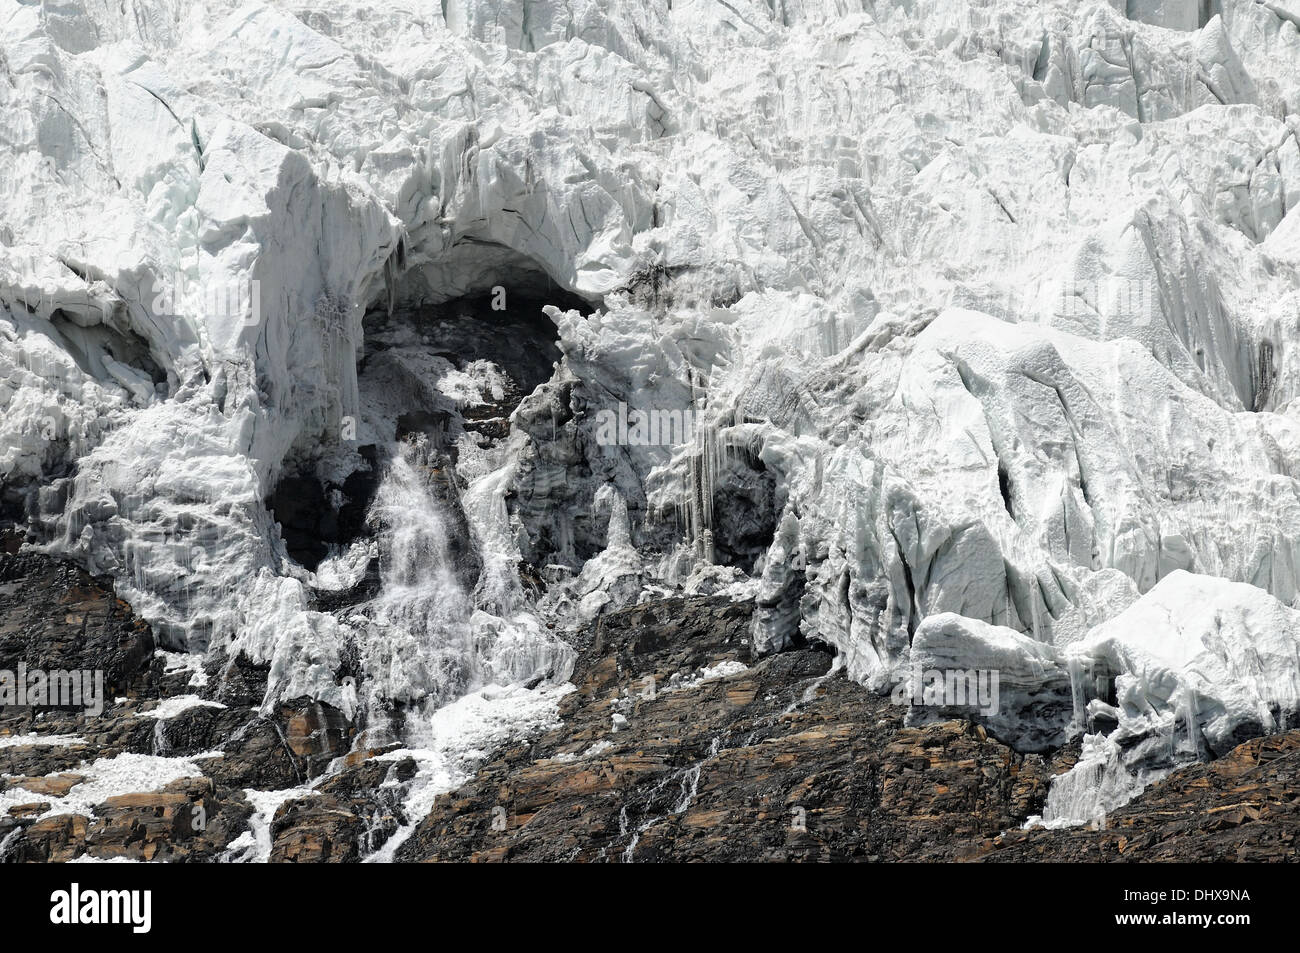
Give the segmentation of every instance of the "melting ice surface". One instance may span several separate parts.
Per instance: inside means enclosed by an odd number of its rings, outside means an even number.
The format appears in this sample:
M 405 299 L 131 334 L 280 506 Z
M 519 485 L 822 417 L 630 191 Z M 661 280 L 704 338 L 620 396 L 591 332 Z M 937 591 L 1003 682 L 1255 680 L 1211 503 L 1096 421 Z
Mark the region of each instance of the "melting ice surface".
M 1146 785 L 1166 772 L 1140 779 L 1126 768 L 1121 759 L 1119 746 L 1099 735 L 1087 735 L 1080 758 L 1068 772 L 1054 779 L 1050 787 L 1042 816 L 1032 816 L 1025 821 L 1024 827 L 1064 828 L 1082 824 L 1102 822 L 1110 811 L 1127 803 L 1143 791 Z

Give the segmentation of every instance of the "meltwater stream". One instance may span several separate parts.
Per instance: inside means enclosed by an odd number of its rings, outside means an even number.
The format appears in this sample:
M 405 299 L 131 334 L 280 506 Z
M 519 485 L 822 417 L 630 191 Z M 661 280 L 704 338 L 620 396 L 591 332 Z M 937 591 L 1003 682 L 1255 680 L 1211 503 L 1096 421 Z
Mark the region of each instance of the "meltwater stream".
M 483 662 L 475 644 L 472 621 L 475 606 L 454 565 L 448 517 L 435 495 L 431 482 L 444 478 L 442 470 L 431 465 L 431 453 L 424 443 L 401 442 L 395 446 L 369 516 L 380 532 L 381 592 L 367 607 L 369 619 L 363 664 L 371 702 L 419 703 L 426 700 L 440 706 L 483 684 Z M 379 706 L 372 704 L 369 713 L 376 715 Z
M 430 808 L 433 798 L 467 780 L 481 761 L 502 744 L 552 724 L 572 666 L 574 651 L 545 627 L 526 604 L 502 604 L 500 567 L 515 564 L 506 533 L 493 522 L 498 513 L 488 500 L 501 474 L 489 473 L 467 489 L 464 524 L 441 501 L 457 499 L 454 479 L 439 454 L 423 441 L 395 443 L 369 517 L 379 536 L 380 593 L 361 609 L 361 649 L 366 745 L 396 741 L 404 747 L 380 757 L 389 760 L 413 757 L 419 767 L 404 796 L 405 825 L 366 858 L 370 862 L 389 860 Z M 472 551 L 483 568 L 477 586 L 470 586 L 464 564 Z

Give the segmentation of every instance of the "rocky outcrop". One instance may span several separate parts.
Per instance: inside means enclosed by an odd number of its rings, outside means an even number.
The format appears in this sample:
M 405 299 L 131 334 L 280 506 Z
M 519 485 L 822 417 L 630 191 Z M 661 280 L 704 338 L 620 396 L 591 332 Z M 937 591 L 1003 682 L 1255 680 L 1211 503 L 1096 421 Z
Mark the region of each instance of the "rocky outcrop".
M 348 767 L 322 784 L 313 796 L 288 801 L 276 812 L 271 828 L 273 843 L 270 861 L 290 863 L 354 862 L 378 848 L 408 820 L 401 807 L 406 784 L 415 773 L 415 762 L 408 757 L 397 761 L 366 760 Z
M 21 550 L 23 536 L 11 530 L 0 530 L 0 668 L 15 672 L 20 663 L 30 670 L 54 671 L 80 669 L 103 671 L 106 696 L 133 694 L 145 697 L 157 697 L 157 673 L 153 671 L 155 643 L 148 624 L 137 618 L 128 605 L 116 597 L 110 580 L 93 578 L 72 563 Z
M 1296 858 L 1295 832 L 1300 793 L 1295 770 L 1300 731 L 1247 742 L 1221 760 L 1176 772 L 1115 813 L 1102 829 L 1020 830 L 1028 817 L 1041 813 L 1050 779 L 1073 766 L 1079 754 L 1075 743 L 1047 756 L 1017 754 L 973 723 L 957 720 L 905 727 L 905 709 L 866 691 L 835 672 L 824 649 L 809 645 L 749 665 L 748 607 L 707 600 L 673 600 L 604 617 L 573 678 L 578 689 L 564 701 L 562 726 L 489 761 L 472 782 L 440 798 L 396 856 L 403 861 L 745 861 L 1272 860 Z M 723 674 L 701 679 L 701 669 Z
M 213 860 L 245 826 L 252 809 L 237 792 L 217 788 L 209 778 L 193 778 L 172 782 L 156 792 L 134 793 L 112 796 L 93 808 L 93 817 L 82 814 L 56 814 L 25 822 L 25 818 L 11 811 L 11 838 L 2 859 L 11 862 L 62 862 L 86 855 L 102 860 L 119 859 L 175 862 Z M 0 821 L 0 833 L 6 830 Z
M 1300 730 L 1245 742 L 1217 761 L 1188 767 L 1151 786 L 1133 802 L 1113 812 L 1094 828 L 1016 831 L 1007 833 L 978 848 L 982 859 L 993 862 L 1051 861 L 1202 862 L 1267 862 L 1300 860 Z
M 214 860 L 247 829 L 252 810 L 243 789 L 274 790 L 300 785 L 323 774 L 334 759 L 349 753 L 353 732 L 352 724 L 334 708 L 304 698 L 281 704 L 268 714 L 260 710 L 268 672 L 243 660 L 210 659 L 204 678 L 188 668 L 169 668 L 167 656 L 156 651 L 151 631 L 114 592 L 112 585 L 62 561 L 20 550 L 17 535 L 4 535 L 0 571 L 0 669 L 97 670 L 105 673 L 104 709 L 97 714 L 67 707 L 9 706 L 0 709 L 0 792 L 6 806 L 0 813 L 0 861 L 66 861 L 85 855 L 95 858 L 173 861 Z M 186 775 L 165 783 L 155 781 L 159 765 L 172 765 L 171 773 Z M 87 803 L 86 790 L 112 790 L 99 801 Z
M 750 606 L 709 599 L 678 599 L 615 613 L 602 619 L 573 676 L 577 690 L 561 704 L 562 725 L 528 745 L 499 753 L 467 786 L 441 797 L 397 855 L 400 860 L 566 860 L 599 861 L 706 860 L 855 860 L 947 859 L 964 855 L 972 839 L 995 836 L 1041 805 L 1055 765 L 1038 755 L 1021 756 L 968 723 L 947 722 L 916 728 L 903 727 L 905 710 L 847 680 L 821 646 L 806 646 L 753 663 L 749 643 Z
M 173 782 L 158 792 L 120 795 L 109 799 L 95 808 L 96 818 L 90 828 L 85 843 L 87 853 L 102 860 L 120 857 L 142 860 L 212 860 L 245 826 L 252 809 L 237 792 L 217 788 L 209 778 L 194 778 Z

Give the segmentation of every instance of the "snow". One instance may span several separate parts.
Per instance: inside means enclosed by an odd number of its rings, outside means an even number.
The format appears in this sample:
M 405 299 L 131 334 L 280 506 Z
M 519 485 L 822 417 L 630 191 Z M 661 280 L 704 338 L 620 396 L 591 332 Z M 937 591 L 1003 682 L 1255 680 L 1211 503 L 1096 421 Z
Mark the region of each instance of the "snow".
M 541 678 L 553 691 L 573 659 L 554 631 L 651 594 L 684 590 L 756 594 L 760 653 L 814 637 L 836 648 L 854 679 L 882 691 L 921 654 L 948 663 L 996 659 L 1022 722 L 998 729 L 1033 746 L 1081 728 L 1079 678 L 1114 678 L 1122 730 L 1160 733 L 1191 717 L 1213 753 L 1243 732 L 1280 727 L 1295 696 L 1292 608 L 1300 602 L 1300 122 L 1300 11 L 1294 3 L 1224 0 L 1206 21 L 1192 0 L 1077 5 L 1069 0 L 882 0 L 863 10 L 832 2 L 519 0 L 373 4 L 355 0 L 212 1 L 18 6 L 0 25 L 8 158 L 0 172 L 0 483 L 37 544 L 108 575 L 171 652 L 240 651 L 272 667 L 266 702 L 307 694 L 356 714 L 391 700 L 449 699 Z M 446 581 L 425 607 L 454 614 L 430 644 L 390 600 L 347 618 L 317 608 L 314 591 L 347 587 L 370 550 L 337 554 L 318 575 L 293 562 L 266 502 L 283 475 L 305 471 L 341 479 L 360 466 L 362 441 L 389 442 L 408 400 L 464 406 L 493 393 L 494 370 L 457 371 L 423 346 L 365 368 L 366 315 L 429 307 L 498 287 L 579 294 L 596 312 L 548 309 L 563 357 L 552 379 L 523 399 L 501 448 L 468 452 L 456 493 L 480 573 L 458 589 Z M 689 440 L 609 446 L 597 441 L 596 416 L 619 405 L 695 415 Z M 541 603 L 520 583 L 519 564 L 562 567 L 565 578 Z M 348 643 L 364 647 L 361 692 L 339 677 Z M 389 470 L 403 505 L 425 491 Z M 409 391 L 384 388 L 409 373 L 430 378 Z M 1052 677 L 1037 690 L 1031 662 L 1041 656 Z
M 0 748 L 9 747 L 22 747 L 36 745 L 63 747 L 88 744 L 85 738 L 73 735 L 54 735 L 30 733 L 18 735 L 6 735 L 0 736 Z
M 469 780 L 478 766 L 494 751 L 511 742 L 522 740 L 558 724 L 558 706 L 561 699 L 575 688 L 567 684 L 557 687 L 531 691 L 518 687 L 485 687 L 433 711 L 412 734 L 410 746 L 378 756 L 384 760 L 394 761 L 412 757 L 418 766 L 402 806 L 409 822 L 392 835 L 377 851 L 365 858 L 366 862 L 390 862 L 396 851 L 430 810 L 437 796 L 453 789 Z
M 278 809 L 289 800 L 317 796 L 311 785 L 305 785 L 286 789 L 267 791 L 244 789 L 244 796 L 253 807 L 253 811 L 248 820 L 248 829 L 228 845 L 222 856 L 222 862 L 241 863 L 268 863 L 272 850 L 271 823 Z
M 160 720 L 167 720 L 195 707 L 208 707 L 218 709 L 223 709 L 227 707 L 223 704 L 209 700 L 203 699 L 195 695 L 183 695 L 166 698 L 159 702 L 154 708 L 140 714 L 144 717 Z
M 666 691 L 691 690 L 705 683 L 734 676 L 749 671 L 748 667 L 743 663 L 733 659 L 726 659 L 712 665 L 700 667 L 693 675 L 682 678 L 676 672 L 670 679 Z
M 164 659 L 164 674 L 169 675 L 179 672 L 187 671 L 192 673 L 187 683 L 187 687 L 201 688 L 207 685 L 208 677 L 203 668 L 203 656 L 184 652 L 171 652 L 161 649 L 156 649 L 155 656 Z
M 172 758 L 130 753 L 123 753 L 110 758 L 101 758 L 74 769 L 72 773 L 84 775 L 86 779 L 72 787 L 67 795 L 60 797 L 38 794 L 19 786 L 10 786 L 0 793 L 0 812 L 6 813 L 10 807 L 21 804 L 48 803 L 49 807 L 39 817 L 67 814 L 77 814 L 94 818 L 94 806 L 118 795 L 158 791 L 173 781 L 202 776 L 202 772 L 193 762 L 197 759 L 219 755 L 219 752 L 207 752 L 188 758 Z

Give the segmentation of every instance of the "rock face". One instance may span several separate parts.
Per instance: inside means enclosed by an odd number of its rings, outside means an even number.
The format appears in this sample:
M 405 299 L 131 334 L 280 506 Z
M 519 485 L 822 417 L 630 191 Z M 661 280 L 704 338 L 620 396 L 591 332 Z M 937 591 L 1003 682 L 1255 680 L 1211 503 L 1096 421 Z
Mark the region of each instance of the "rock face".
M 487 762 L 471 783 L 440 797 L 396 856 L 410 861 L 773 861 L 782 860 L 957 861 L 1297 860 L 1298 782 L 1295 763 L 1300 731 L 1247 742 L 1211 764 L 1188 767 L 1155 784 L 1099 827 L 1019 830 L 1029 816 L 1041 813 L 1050 780 L 1075 764 L 1078 746 L 1067 746 L 1052 756 L 1020 755 L 968 721 L 948 720 L 915 727 L 903 725 L 905 710 L 833 673 L 825 650 L 802 647 L 739 669 L 749 659 L 743 606 L 699 600 L 666 602 L 608 616 L 577 666 L 577 691 L 564 701 L 562 726 Z M 700 681 L 700 669 L 725 672 L 730 661 L 738 670 Z
M 20 664 L 47 672 L 66 670 L 97 670 L 103 673 L 103 689 L 109 701 L 114 694 L 149 692 L 149 673 L 154 661 L 155 643 L 149 626 L 136 616 L 127 604 L 116 597 L 110 580 L 95 579 L 72 564 L 21 551 L 23 536 L 15 531 L 0 529 L 0 667 L 14 673 Z
M 12 821 L 7 830 L 1 821 L 6 847 L 0 858 L 6 862 L 64 862 L 82 857 L 147 861 L 189 862 L 214 861 L 245 827 L 252 811 L 239 792 L 218 789 L 210 779 L 199 777 L 174 781 L 155 791 L 115 795 L 94 806 L 93 815 L 65 813 L 44 815 L 51 805 L 29 817 L 10 808 Z
M 669 600 L 602 618 L 574 673 L 577 690 L 561 703 L 562 726 L 489 761 L 470 784 L 441 797 L 397 854 L 398 860 L 577 860 L 581 861 L 946 859 L 961 856 L 972 840 L 993 837 L 1041 807 L 1054 766 L 1037 755 L 1021 756 L 969 723 L 949 722 L 908 729 L 901 724 L 906 711 L 848 681 L 823 648 L 807 647 L 755 661 L 748 641 L 750 607 L 714 600 Z
M 408 758 L 396 762 L 369 760 L 348 767 L 319 786 L 315 796 L 288 801 L 277 810 L 271 826 L 273 845 L 269 861 L 292 863 L 339 863 L 354 862 L 376 850 L 403 825 L 409 823 L 401 805 L 406 785 L 415 773 L 415 762 Z
M 1200 862 L 1293 862 L 1300 858 L 1300 786 L 1296 765 L 1300 758 L 1300 732 L 1293 731 L 1244 743 L 1214 762 L 1185 768 L 1145 791 L 1141 796 L 1107 816 L 1099 829 L 1011 831 L 978 848 L 981 859 L 991 862 L 1051 861 Z
M 17 536 L 10 534 L 0 560 L 0 670 L 15 671 L 17 667 L 104 671 L 107 696 L 102 712 L 46 706 L 5 706 L 0 718 L 0 860 L 48 862 L 79 858 L 184 861 L 216 861 L 248 827 L 253 811 L 242 789 L 287 789 L 321 776 L 333 760 L 349 752 L 354 727 L 338 711 L 307 698 L 289 702 L 264 715 L 257 706 L 265 692 L 266 669 L 238 659 L 226 665 L 212 658 L 210 678 L 194 667 L 168 668 L 174 657 L 156 650 L 152 632 L 114 592 L 108 580 L 95 579 L 71 564 L 33 553 L 19 553 Z

